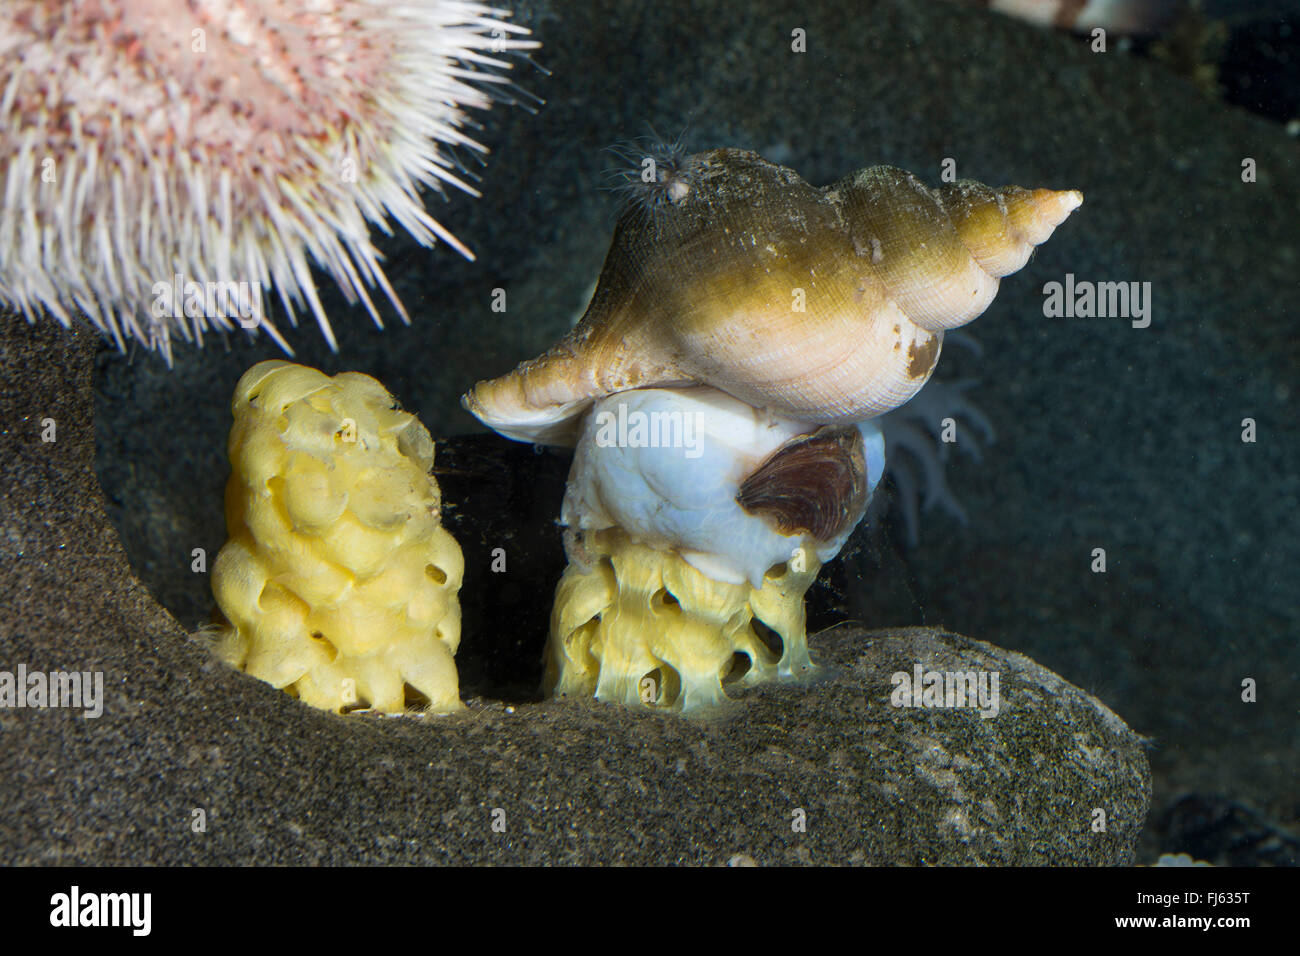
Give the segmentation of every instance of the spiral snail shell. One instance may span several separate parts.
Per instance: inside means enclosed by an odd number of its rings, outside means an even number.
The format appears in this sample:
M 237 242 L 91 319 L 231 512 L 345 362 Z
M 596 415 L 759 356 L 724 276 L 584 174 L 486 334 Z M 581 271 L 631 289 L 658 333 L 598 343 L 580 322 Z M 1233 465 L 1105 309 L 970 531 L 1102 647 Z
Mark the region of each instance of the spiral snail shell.
M 630 389 L 705 384 L 726 392 L 751 405 L 814 424 L 843 424 L 871 419 L 904 403 L 926 383 L 937 361 L 945 331 L 972 321 L 992 303 L 1001 277 L 1021 269 L 1032 253 L 1083 200 L 1080 192 L 999 187 L 964 180 L 932 190 L 910 173 L 888 165 L 865 168 L 821 190 L 752 152 L 719 148 L 689 157 L 681 184 L 654 217 L 633 206 L 620 218 L 591 303 L 579 323 L 556 346 L 504 376 L 477 384 L 462 400 L 468 411 L 506 437 L 542 443 L 573 444 L 581 415 L 601 396 Z

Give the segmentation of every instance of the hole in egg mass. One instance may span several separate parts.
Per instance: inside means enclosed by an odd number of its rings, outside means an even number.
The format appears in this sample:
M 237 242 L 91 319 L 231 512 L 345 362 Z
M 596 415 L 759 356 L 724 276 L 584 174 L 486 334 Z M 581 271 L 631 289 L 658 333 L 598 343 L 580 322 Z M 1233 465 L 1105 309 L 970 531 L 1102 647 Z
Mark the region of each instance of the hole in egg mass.
M 407 710 L 426 710 L 430 704 L 430 699 L 422 692 L 413 686 L 408 682 L 403 684 L 404 704 Z
M 665 588 L 660 588 L 652 595 L 650 604 L 653 611 L 664 613 L 673 613 L 678 614 L 682 613 L 681 605 L 677 598 Z
M 755 636 L 779 659 L 784 654 L 784 641 L 780 634 L 756 617 L 751 622 L 751 629 Z
M 735 652 L 723 680 L 724 685 L 733 683 L 742 679 L 752 667 L 752 661 L 748 654 L 741 652 Z

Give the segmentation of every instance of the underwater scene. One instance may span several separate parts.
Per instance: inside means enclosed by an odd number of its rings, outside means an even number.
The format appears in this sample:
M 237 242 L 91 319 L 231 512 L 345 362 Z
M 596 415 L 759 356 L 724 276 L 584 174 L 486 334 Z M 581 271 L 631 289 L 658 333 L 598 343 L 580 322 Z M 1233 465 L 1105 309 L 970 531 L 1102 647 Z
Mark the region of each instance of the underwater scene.
M 1300 346 L 1294 302 L 1300 253 L 1300 1 L 832 0 L 756 3 L 522 0 L 501 11 L 460 0 L 14 1 L 0 10 L 0 294 L 5 493 L 0 648 L 0 848 L 12 864 L 1146 866 L 1295 867 L 1300 856 L 1297 600 L 1300 596 Z

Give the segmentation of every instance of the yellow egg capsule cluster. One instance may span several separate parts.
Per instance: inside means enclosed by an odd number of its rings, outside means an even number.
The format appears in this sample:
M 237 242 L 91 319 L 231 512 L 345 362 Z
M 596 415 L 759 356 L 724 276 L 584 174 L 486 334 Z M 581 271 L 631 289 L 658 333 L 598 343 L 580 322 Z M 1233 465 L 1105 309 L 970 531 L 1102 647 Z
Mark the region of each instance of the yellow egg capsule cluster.
M 612 528 L 586 536 L 582 544 L 593 563 L 589 570 L 570 563 L 557 589 L 547 647 L 543 688 L 549 698 L 594 698 L 631 707 L 651 706 L 697 715 L 722 708 L 728 701 L 727 686 L 747 686 L 779 679 L 811 679 L 816 669 L 808 653 L 803 595 L 817 575 L 821 563 L 803 555 L 773 568 L 760 587 L 716 581 L 685 562 L 676 551 L 658 549 L 634 542 L 622 529 Z
M 461 708 L 454 657 L 460 638 L 459 590 L 464 572 L 460 546 L 440 522 L 440 492 L 432 476 L 434 441 L 416 417 L 403 411 L 379 382 L 358 372 L 333 376 L 285 361 L 265 361 L 247 371 L 236 386 L 229 451 L 232 473 L 225 492 L 228 540 L 214 563 L 213 592 L 228 624 L 218 640 L 217 651 L 227 661 L 316 707 L 340 711 L 366 708 L 393 713 L 418 705 L 442 713 Z

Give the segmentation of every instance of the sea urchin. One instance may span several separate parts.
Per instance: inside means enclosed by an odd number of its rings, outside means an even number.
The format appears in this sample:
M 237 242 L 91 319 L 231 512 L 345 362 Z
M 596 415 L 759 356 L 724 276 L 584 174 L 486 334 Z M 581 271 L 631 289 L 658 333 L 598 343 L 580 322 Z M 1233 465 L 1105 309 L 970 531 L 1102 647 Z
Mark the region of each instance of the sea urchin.
M 263 291 L 273 284 L 288 314 L 309 305 L 332 348 L 336 343 L 312 279 L 310 262 L 330 273 L 351 303 L 359 299 L 379 324 L 367 288 L 379 287 L 406 320 L 368 235 L 371 222 L 387 232 L 390 217 L 426 247 L 441 239 L 471 259 L 469 250 L 424 210 L 419 187 L 449 184 L 473 194 L 447 150 L 483 148 L 463 132 L 467 108 L 487 108 L 507 62 L 494 54 L 538 46 L 501 11 L 463 0 L 7 0 L 0 8 L 0 300 L 32 321 L 46 310 L 66 326 L 79 311 L 120 346 L 132 337 L 170 357 L 173 335 L 201 344 L 205 329 L 262 328 L 291 352 L 264 312 Z

